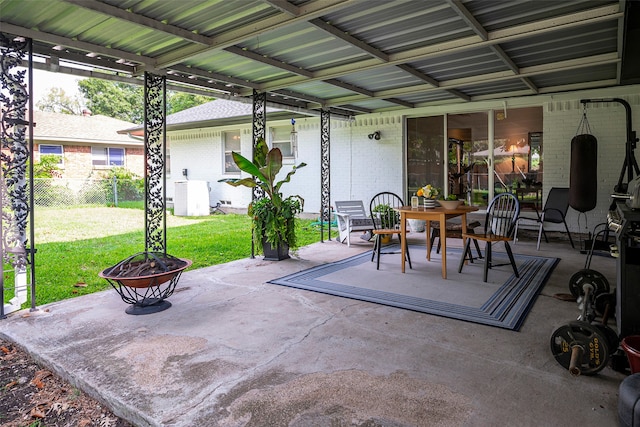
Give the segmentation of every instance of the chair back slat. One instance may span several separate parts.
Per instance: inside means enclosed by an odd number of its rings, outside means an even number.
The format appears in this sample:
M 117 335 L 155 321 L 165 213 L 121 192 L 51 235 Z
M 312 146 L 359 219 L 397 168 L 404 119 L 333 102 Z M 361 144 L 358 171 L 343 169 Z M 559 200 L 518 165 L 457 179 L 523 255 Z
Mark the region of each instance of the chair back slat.
M 485 235 L 493 235 L 503 237 L 510 237 L 514 231 L 520 209 L 517 197 L 511 193 L 501 193 L 492 200 L 487 209 L 485 224 Z
M 370 213 L 374 223 L 374 229 L 378 230 L 381 229 L 400 229 L 400 215 L 397 209 L 405 205 L 403 201 L 397 194 L 390 192 L 382 192 L 375 195 L 370 202 Z

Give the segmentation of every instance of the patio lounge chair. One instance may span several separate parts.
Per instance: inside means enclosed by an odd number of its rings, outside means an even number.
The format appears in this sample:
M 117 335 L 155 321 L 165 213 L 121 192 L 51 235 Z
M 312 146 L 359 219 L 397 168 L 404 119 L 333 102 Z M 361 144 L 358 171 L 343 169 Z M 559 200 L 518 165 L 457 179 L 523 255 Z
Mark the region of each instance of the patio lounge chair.
M 352 201 L 335 201 L 335 216 L 337 220 L 339 235 L 339 242 L 344 243 L 346 241 L 348 246 L 350 246 L 350 234 L 355 231 L 366 231 L 371 232 L 374 228 L 372 219 L 367 215 L 364 206 L 363 201 L 359 200 Z

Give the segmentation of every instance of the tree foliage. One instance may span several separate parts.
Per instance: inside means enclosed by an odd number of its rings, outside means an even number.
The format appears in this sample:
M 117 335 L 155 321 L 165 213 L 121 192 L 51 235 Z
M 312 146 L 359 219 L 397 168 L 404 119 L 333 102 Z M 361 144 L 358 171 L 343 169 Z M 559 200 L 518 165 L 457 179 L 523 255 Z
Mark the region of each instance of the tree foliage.
M 79 81 L 78 85 L 86 100 L 86 105 L 94 115 L 98 114 L 134 123 L 142 123 L 144 118 L 144 101 L 143 88 L 140 86 L 94 78 L 90 78 Z
M 43 98 L 36 103 L 37 108 L 41 111 L 78 115 L 82 113 L 83 100 L 78 96 L 68 96 L 62 88 L 52 87 L 49 92 L 45 94 Z
M 33 165 L 33 170 L 34 178 L 57 178 L 61 176 L 61 170 L 59 165 L 60 157 L 56 155 L 48 154 L 46 155 L 41 155 L 39 161 L 35 161 Z
M 83 105 L 95 115 L 102 115 L 138 124 L 142 123 L 144 119 L 144 90 L 142 86 L 93 78 L 79 80 L 78 85 L 80 91 L 85 99 L 74 98 L 67 96 L 63 89 L 53 87 L 36 106 L 42 111 L 62 112 L 69 114 L 82 114 Z M 215 98 L 181 92 L 167 91 L 167 114 L 172 114 L 214 100 Z
M 210 97 L 182 92 L 169 91 L 167 97 L 167 114 L 171 114 L 191 108 L 214 100 L 214 98 Z

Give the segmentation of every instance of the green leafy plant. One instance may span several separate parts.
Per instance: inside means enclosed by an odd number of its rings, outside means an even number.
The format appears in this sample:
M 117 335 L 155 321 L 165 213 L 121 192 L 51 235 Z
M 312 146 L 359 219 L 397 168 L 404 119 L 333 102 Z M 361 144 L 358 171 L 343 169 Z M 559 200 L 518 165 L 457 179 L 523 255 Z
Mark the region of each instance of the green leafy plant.
M 373 211 L 377 216 L 380 223 L 382 229 L 392 229 L 399 221 L 399 213 L 395 210 L 388 204 L 380 204 L 374 207 Z
M 303 210 L 304 200 L 299 195 L 284 197 L 280 190 L 283 184 L 290 181 L 295 172 L 307 164 L 301 163 L 293 168 L 282 180 L 277 180 L 277 175 L 282 168 L 282 154 L 279 148 L 268 149 L 265 139 L 261 138 L 257 141 L 253 162 L 236 152 L 232 152 L 233 160 L 241 171 L 248 173 L 250 177 L 234 179 L 223 179 L 219 181 L 234 186 L 257 187 L 263 192 L 264 196 L 255 200 L 249 205 L 248 214 L 252 219 L 256 247 L 261 248 L 263 239 L 275 248 L 285 244 L 294 251 L 297 247 L 295 232 L 295 225 L 296 215 Z

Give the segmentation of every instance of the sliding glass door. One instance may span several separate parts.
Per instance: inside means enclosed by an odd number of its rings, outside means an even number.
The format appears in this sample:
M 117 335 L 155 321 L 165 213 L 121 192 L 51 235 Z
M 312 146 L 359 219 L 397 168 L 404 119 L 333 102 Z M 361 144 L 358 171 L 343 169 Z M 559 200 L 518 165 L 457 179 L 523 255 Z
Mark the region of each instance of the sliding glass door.
M 496 193 L 508 191 L 516 193 L 525 209 L 541 204 L 543 163 L 542 107 L 523 108 L 416 118 L 407 118 L 407 188 L 409 197 L 415 193 L 420 186 L 431 184 L 474 205 L 485 206 Z

